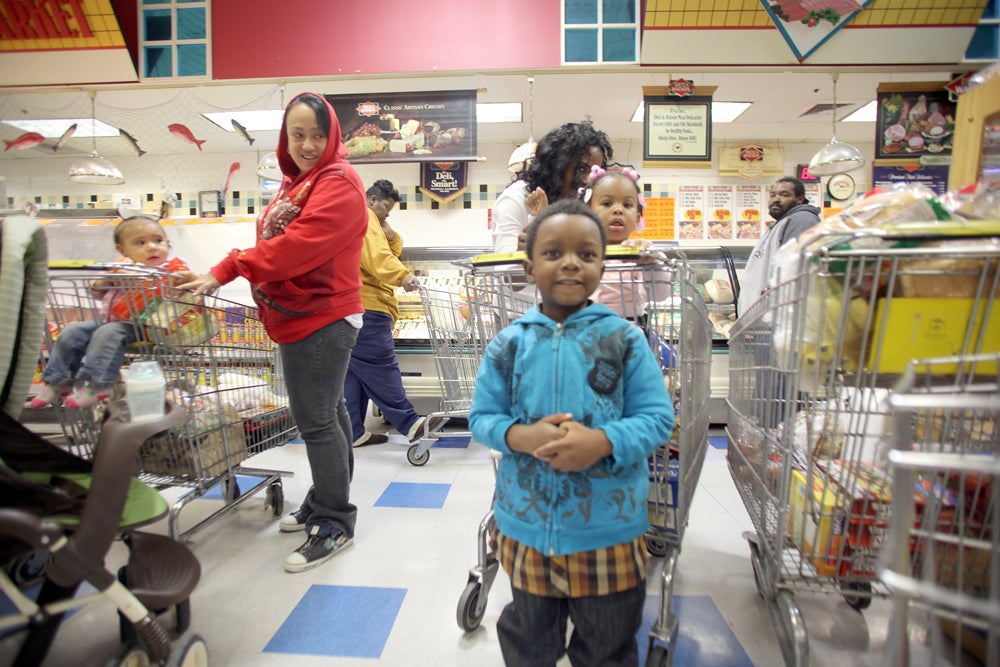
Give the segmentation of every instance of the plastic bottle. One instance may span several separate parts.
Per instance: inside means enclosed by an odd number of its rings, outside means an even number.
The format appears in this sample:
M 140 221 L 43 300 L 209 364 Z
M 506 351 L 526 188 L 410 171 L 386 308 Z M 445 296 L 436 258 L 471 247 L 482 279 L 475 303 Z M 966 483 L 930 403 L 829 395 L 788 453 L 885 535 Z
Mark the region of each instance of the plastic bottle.
M 138 361 L 131 364 L 126 377 L 126 401 L 131 417 L 132 422 L 150 421 L 163 417 L 165 413 L 165 377 L 159 364 L 155 361 Z

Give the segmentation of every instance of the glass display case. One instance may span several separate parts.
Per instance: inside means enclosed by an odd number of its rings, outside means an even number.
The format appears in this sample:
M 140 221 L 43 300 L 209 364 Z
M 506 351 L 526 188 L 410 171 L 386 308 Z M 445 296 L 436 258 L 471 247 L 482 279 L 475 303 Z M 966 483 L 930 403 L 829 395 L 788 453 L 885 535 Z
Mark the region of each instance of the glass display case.
M 748 246 L 677 247 L 666 243 L 655 248 L 681 252 L 693 269 L 706 299 L 710 319 L 713 326 L 713 348 L 711 377 L 712 399 L 710 418 L 713 423 L 724 423 L 727 418 L 726 398 L 728 391 L 728 347 L 729 329 L 735 320 L 740 275 L 752 249 Z M 396 353 L 403 376 L 404 389 L 419 411 L 437 410 L 441 391 L 430 343 L 427 334 L 419 292 L 407 293 L 400 290 L 398 294 L 400 310 L 394 333 Z M 401 260 L 419 276 L 439 281 L 455 280 L 456 287 L 461 279 L 462 267 L 456 263 L 493 251 L 488 247 L 462 247 L 432 248 L 404 248 Z

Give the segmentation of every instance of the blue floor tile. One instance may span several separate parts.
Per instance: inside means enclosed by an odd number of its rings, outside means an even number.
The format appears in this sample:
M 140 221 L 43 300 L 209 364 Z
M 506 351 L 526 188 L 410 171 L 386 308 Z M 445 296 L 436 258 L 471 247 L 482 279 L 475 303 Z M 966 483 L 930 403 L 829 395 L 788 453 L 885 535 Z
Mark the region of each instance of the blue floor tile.
M 673 609 L 679 620 L 678 638 L 674 650 L 673 665 L 697 665 L 701 667 L 755 667 L 710 596 L 676 596 L 672 598 Z M 640 657 L 639 664 L 644 665 L 649 646 L 649 633 L 658 615 L 660 600 L 659 596 L 648 596 L 644 608 L 642 625 L 637 636 Z
M 709 445 L 716 449 L 721 449 L 723 450 L 728 448 L 728 436 L 708 436 Z
M 439 448 L 468 448 L 470 443 L 471 438 L 468 436 L 442 436 L 434 442 L 433 446 Z
M 237 475 L 236 477 L 238 488 L 241 493 L 245 493 L 262 481 L 262 477 L 248 476 L 243 476 Z M 222 492 L 223 484 L 219 483 L 212 487 L 200 497 L 206 499 L 223 500 Z M 195 493 L 193 491 L 188 493 Z
M 383 493 L 375 503 L 376 507 L 394 507 L 440 509 L 443 505 L 450 489 L 451 484 L 413 483 L 394 482 L 389 484 Z
M 406 594 L 406 589 L 317 585 L 312 585 L 265 647 L 263 652 L 370 658 L 379 658 L 383 650 Z

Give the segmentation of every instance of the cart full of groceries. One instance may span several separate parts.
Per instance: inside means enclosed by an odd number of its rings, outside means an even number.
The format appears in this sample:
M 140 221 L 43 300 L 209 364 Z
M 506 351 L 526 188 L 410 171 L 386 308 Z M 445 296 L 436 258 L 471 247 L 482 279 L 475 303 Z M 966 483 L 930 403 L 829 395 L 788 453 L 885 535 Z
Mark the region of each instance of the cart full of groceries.
M 1000 353 L 1000 205 L 998 192 L 979 187 L 938 197 L 920 185 L 871 193 L 779 249 L 764 295 L 733 325 L 730 345 L 729 432 L 728 464 L 755 531 L 746 534 L 757 589 L 767 602 L 787 665 L 808 665 L 808 633 L 793 594 L 798 591 L 837 594 L 859 612 L 890 591 L 878 576 L 878 567 L 895 509 L 890 453 L 898 441 L 891 403 L 897 386 L 913 359 Z M 931 382 L 952 382 L 963 366 L 959 363 L 934 364 Z M 996 456 L 995 416 L 987 418 L 991 451 Z M 996 360 L 978 365 L 978 372 L 997 377 Z
M 43 363 L 64 328 L 73 322 L 102 321 L 101 294 L 93 289 L 95 282 L 112 280 L 123 296 L 113 307 L 123 309 L 118 318 L 132 324 L 137 340 L 126 348 L 126 360 L 110 400 L 123 397 L 129 375 L 138 362 L 154 360 L 163 371 L 166 399 L 185 409 L 184 422 L 145 441 L 139 455 L 140 477 L 149 484 L 189 488 L 172 507 L 167 522 L 171 537 L 187 539 L 210 522 L 262 490 L 266 491 L 266 504 L 277 517 L 283 513 L 282 477 L 289 472 L 252 468 L 252 456 L 284 443 L 298 435 L 285 395 L 279 354 L 258 319 L 256 308 L 208 295 L 197 295 L 175 288 L 176 277 L 139 265 L 109 264 L 80 267 L 50 267 L 46 309 L 48 328 L 42 354 Z M 93 406 L 76 410 L 60 406 L 55 409 L 70 450 L 89 459 L 100 437 L 107 401 Z M 179 511 L 214 487 L 220 487 L 225 507 L 183 532 L 179 528 Z M 252 487 L 241 492 L 238 479 L 256 478 Z

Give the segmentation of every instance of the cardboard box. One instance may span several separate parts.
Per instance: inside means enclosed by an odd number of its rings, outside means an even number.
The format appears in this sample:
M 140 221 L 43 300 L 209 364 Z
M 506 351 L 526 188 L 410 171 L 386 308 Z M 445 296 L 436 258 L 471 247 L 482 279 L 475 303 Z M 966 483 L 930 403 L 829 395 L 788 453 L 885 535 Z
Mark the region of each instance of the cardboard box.
M 902 373 L 912 359 L 957 355 L 973 351 L 962 347 L 968 332 L 973 343 L 982 335 L 982 345 L 978 352 L 1000 352 L 1000 303 L 986 304 L 992 306 L 990 319 L 984 324 L 982 320 L 985 308 L 981 307 L 973 315 L 974 298 L 893 298 L 886 313 L 886 298 L 878 301 L 873 325 L 875 329 L 866 366 L 868 370 L 877 370 L 882 373 Z M 936 373 L 955 373 L 957 365 L 935 364 L 932 371 Z M 984 363 L 976 366 L 982 373 L 997 373 L 997 363 Z M 876 365 L 876 351 L 880 352 Z
M 792 469 L 790 479 L 788 529 L 791 538 L 802 554 L 803 558 L 811 562 L 821 576 L 837 576 L 840 557 L 845 546 L 843 541 L 844 527 L 844 514 L 833 484 L 815 474 L 810 475 L 807 482 L 807 474 L 797 469 Z

